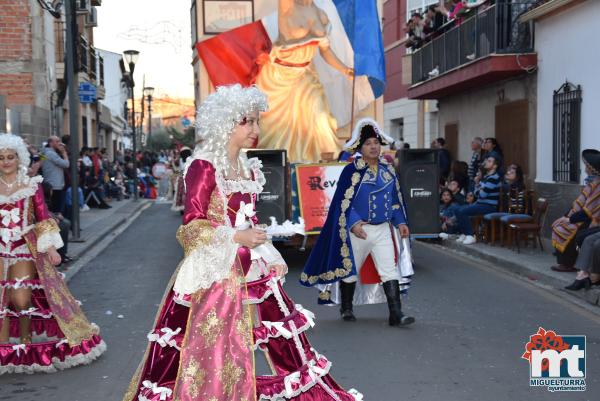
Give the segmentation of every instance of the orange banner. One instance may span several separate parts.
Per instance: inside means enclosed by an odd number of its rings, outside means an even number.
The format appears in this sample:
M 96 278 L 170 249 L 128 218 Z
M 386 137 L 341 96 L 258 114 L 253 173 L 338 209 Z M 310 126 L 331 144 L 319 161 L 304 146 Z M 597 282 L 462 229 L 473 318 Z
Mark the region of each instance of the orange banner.
M 325 223 L 331 201 L 335 193 L 339 177 L 346 163 L 330 163 L 326 164 L 300 164 L 296 165 L 296 174 L 301 217 L 305 220 L 305 230 L 307 234 L 318 234 Z

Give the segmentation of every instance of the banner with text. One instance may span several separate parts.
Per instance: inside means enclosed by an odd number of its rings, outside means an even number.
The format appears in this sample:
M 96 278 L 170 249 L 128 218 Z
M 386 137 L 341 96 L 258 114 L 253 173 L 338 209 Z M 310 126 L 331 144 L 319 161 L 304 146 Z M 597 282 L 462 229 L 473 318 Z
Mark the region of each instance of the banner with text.
M 307 234 L 318 234 L 322 228 L 325 222 L 331 201 L 335 193 L 339 177 L 346 163 L 329 163 L 327 164 L 300 164 L 296 165 L 296 174 L 298 195 L 299 199 L 300 213 L 305 222 L 305 230 Z

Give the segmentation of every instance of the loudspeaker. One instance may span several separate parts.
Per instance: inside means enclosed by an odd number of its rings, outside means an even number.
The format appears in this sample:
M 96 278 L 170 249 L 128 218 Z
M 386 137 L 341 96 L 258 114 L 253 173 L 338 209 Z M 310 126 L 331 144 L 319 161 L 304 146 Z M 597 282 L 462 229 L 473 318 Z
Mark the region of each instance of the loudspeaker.
M 398 153 L 399 163 L 399 169 L 398 174 L 404 199 L 406 206 L 411 233 L 416 235 L 435 234 L 440 233 L 439 203 L 439 165 L 438 151 L 430 149 L 405 149 Z
M 262 162 L 263 166 L 262 170 L 265 176 L 266 182 L 262 193 L 258 195 L 256 207 L 258 221 L 262 224 L 270 224 L 270 217 L 275 217 L 280 224 L 289 219 L 288 206 L 288 190 L 289 180 L 288 175 L 287 154 L 287 150 L 248 150 L 247 153 L 248 158 L 256 157 Z

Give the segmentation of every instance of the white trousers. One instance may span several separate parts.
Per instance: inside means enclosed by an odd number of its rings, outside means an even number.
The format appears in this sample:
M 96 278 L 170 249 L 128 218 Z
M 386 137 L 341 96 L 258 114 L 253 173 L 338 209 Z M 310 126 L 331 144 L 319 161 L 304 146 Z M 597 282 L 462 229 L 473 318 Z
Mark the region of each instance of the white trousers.
M 362 226 L 367 235 L 365 240 L 359 238 L 351 232 L 350 234 L 353 256 L 358 274 L 361 268 L 369 254 L 371 254 L 377 271 L 383 283 L 390 280 L 401 280 L 399 269 L 395 261 L 395 251 L 389 224 L 384 223 L 377 225 L 372 225 L 366 224 Z M 343 279 L 344 282 L 350 283 L 358 281 L 358 277 L 355 275 Z

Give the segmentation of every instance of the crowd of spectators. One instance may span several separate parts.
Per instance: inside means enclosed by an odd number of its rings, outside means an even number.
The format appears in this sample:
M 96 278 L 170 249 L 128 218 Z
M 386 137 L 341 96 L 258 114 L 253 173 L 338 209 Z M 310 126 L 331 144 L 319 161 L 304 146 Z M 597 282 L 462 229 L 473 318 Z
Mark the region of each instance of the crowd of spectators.
M 541 199 L 534 201 L 533 191 L 527 190 L 523 168 L 517 164 L 505 164 L 502 148 L 495 138 L 484 139 L 477 137 L 471 141 L 472 156 L 469 163 L 448 160 L 449 154 L 445 152 L 445 142 L 439 138 L 431 144 L 433 148 L 440 149 L 439 154 L 441 183 L 440 194 L 440 219 L 441 229 L 440 238 L 449 239 L 451 235 L 455 235 L 458 242 L 468 246 L 477 243 L 474 231 L 478 230 L 482 233 L 481 227 L 512 227 L 521 224 L 534 224 L 541 228 L 540 223 L 534 221 L 534 215 L 540 216 L 543 212 L 538 205 L 548 201 Z M 586 176 L 580 195 L 574 200 L 571 209 L 552 223 L 552 243 L 557 264 L 551 267 L 556 272 L 577 272 L 574 282 L 564 288 L 575 291 L 600 285 L 600 151 L 593 149 L 586 149 L 582 153 Z
M 526 190 L 522 167 L 516 164 L 511 164 L 505 170 L 503 150 L 495 138 L 485 138 L 475 137 L 471 142 L 472 155 L 469 163 L 463 161 L 451 160 L 450 152 L 445 148 L 445 139 L 439 138 L 432 142 L 432 148 L 439 149 L 440 197 L 440 220 L 442 229 L 441 238 L 446 239 L 453 234 L 458 234 L 457 241 L 467 245 L 475 244 L 476 240 L 470 218 L 474 216 L 482 216 L 484 221 L 501 220 L 507 222 L 515 218 L 521 217 L 532 209 L 530 205 L 526 205 Z
M 439 3 L 428 6 L 423 14 L 418 12 L 413 13 L 406 25 L 407 40 L 405 44 L 407 48 L 414 50 L 421 48 L 425 44 L 449 29 L 462 24 L 464 18 L 476 9 L 482 11 L 494 3 L 494 0 L 440 0 Z
M 134 156 L 132 150 L 116 151 L 113 158 L 109 158 L 107 149 L 83 146 L 80 150 L 77 161 L 78 201 L 80 210 L 84 212 L 92 208 L 111 209 L 111 202 L 131 198 L 137 190 L 139 197 L 157 198 L 157 181 L 152 174 L 152 168 L 159 163 L 163 163 L 165 170 L 169 170 L 170 165 L 179 165 L 178 152 L 173 149 L 159 152 L 140 151 Z M 31 160 L 28 175 L 43 175 L 43 185 L 49 210 L 59 225 L 65 246 L 59 250 L 64 264 L 72 261 L 68 253 L 68 239 L 72 218 L 71 163 L 69 142 L 71 138 L 67 135 L 61 138 L 54 136 L 49 137 L 40 148 L 28 144 Z M 138 189 L 134 185 L 136 175 L 138 179 Z

